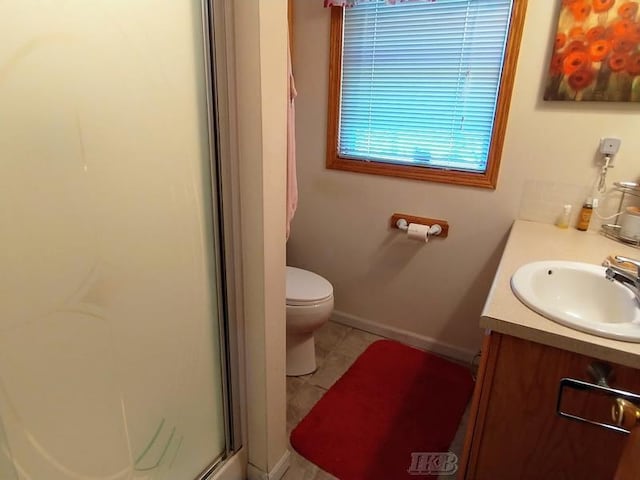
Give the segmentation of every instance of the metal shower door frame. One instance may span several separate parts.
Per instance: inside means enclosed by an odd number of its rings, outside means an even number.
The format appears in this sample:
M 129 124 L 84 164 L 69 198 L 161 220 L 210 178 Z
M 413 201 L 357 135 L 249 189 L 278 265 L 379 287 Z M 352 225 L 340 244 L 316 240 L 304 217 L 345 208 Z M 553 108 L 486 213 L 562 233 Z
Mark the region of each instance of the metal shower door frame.
M 225 436 L 225 451 L 217 458 L 198 476 L 196 480 L 210 479 L 222 465 L 242 447 L 240 368 L 240 358 L 242 343 L 239 333 L 242 313 L 239 222 L 238 215 L 239 199 L 237 195 L 238 171 L 230 160 L 230 128 L 228 105 L 227 58 L 227 35 L 226 26 L 229 20 L 229 5 L 222 0 L 201 0 L 207 115 L 207 126 L 212 197 L 211 204 L 215 258 L 216 289 L 219 300 L 218 307 L 223 401 Z

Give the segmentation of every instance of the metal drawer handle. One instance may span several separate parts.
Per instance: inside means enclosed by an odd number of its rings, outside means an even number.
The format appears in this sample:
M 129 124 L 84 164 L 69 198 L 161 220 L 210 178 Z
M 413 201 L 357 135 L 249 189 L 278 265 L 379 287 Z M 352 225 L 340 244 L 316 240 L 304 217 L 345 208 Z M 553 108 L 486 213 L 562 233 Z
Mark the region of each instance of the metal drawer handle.
M 587 382 L 571 378 L 563 378 L 560 382 L 556 406 L 556 411 L 559 416 L 601 427 L 623 433 L 628 434 L 636 421 L 640 421 L 640 409 L 634 404 L 640 404 L 640 395 L 630 392 Z M 615 402 L 612 408 L 612 417 L 616 425 L 613 425 L 588 419 L 562 411 L 561 407 L 563 394 L 565 389 L 569 389 L 583 391 L 592 391 L 612 398 Z

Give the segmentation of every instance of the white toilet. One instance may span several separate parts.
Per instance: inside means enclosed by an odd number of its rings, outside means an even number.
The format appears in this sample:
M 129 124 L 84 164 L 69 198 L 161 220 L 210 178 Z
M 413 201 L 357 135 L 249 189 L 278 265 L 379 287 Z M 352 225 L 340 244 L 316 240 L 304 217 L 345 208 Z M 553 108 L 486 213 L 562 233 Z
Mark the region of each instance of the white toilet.
M 291 376 L 297 376 L 311 373 L 316 370 L 314 332 L 328 320 L 334 306 L 333 288 L 330 282 L 315 273 L 301 269 L 287 266 L 286 271 L 286 375 Z

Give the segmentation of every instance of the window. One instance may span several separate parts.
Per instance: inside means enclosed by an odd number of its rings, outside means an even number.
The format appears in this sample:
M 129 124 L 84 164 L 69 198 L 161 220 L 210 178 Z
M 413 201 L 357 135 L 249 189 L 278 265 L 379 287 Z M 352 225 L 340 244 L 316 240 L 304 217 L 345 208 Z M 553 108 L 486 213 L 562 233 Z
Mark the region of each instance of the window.
M 328 168 L 490 188 L 495 189 L 526 2 L 526 0 L 444 0 L 408 2 L 391 5 L 382 0 L 362 3 L 352 8 L 332 8 L 327 164 Z

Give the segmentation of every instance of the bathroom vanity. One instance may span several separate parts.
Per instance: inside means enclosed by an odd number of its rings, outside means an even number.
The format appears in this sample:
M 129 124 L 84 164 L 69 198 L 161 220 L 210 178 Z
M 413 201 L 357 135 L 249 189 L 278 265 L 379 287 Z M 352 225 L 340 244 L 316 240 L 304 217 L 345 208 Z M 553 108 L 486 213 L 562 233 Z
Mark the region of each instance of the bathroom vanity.
M 601 424 L 616 426 L 610 416 L 617 397 L 594 386 L 599 382 L 613 389 L 640 394 L 640 344 L 607 339 L 580 332 L 551 321 L 529 309 L 516 298 L 510 287 L 510 277 L 521 265 L 538 260 L 566 260 L 600 264 L 609 254 L 640 258 L 640 250 L 614 241 L 594 232 L 580 232 L 573 229 L 562 230 L 551 225 L 515 221 L 481 319 L 481 326 L 486 329 L 479 372 L 471 408 L 464 449 L 458 472 L 458 479 L 570 479 L 611 480 L 622 463 L 626 469 L 640 468 L 640 435 L 622 433 Z M 635 448 L 635 459 L 628 463 L 626 455 Z M 640 478 L 640 469 L 627 478 Z

